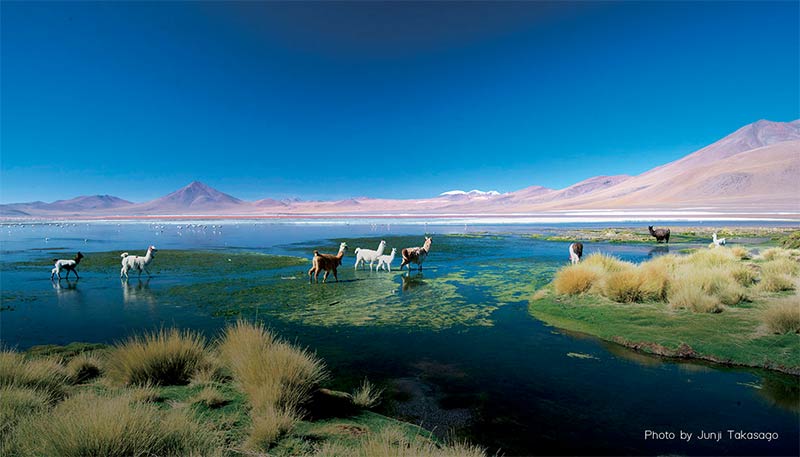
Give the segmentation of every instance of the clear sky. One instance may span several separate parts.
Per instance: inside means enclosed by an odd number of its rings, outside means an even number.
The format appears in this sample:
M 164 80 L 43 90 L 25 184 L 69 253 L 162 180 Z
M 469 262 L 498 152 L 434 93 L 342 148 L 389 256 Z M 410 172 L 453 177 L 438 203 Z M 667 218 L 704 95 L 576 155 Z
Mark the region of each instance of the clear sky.
M 243 199 L 298 197 L 328 200 L 356 196 L 410 198 L 433 195 L 452 189 L 515 190 L 533 185 L 561 188 L 596 174 L 636 174 L 684 155 L 758 119 L 788 121 L 800 118 L 800 7 L 798 2 L 508 3 L 337 3 L 169 2 L 19 3 L 1 2 L 0 202 L 52 200 L 102 192 L 139 202 L 157 198 L 196 179 Z

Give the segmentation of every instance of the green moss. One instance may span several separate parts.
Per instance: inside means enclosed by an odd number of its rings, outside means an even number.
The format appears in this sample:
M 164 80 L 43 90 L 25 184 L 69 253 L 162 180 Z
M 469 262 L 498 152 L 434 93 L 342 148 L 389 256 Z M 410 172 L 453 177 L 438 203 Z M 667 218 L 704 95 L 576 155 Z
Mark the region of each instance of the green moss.
M 73 342 L 66 345 L 41 345 L 33 346 L 24 353 L 30 357 L 53 357 L 62 359 L 66 361 L 81 353 L 104 350 L 110 347 L 108 345 L 96 343 L 91 343 Z
M 696 313 L 685 310 L 671 310 L 666 303 L 619 304 L 603 298 L 589 295 L 566 297 L 558 297 L 551 292 L 543 297 L 530 302 L 529 311 L 534 317 L 556 327 L 594 335 L 604 340 L 622 342 L 644 351 L 666 355 L 678 355 L 687 351 L 683 345 L 687 345 L 695 352 L 692 356 L 726 363 L 775 369 L 793 372 L 800 370 L 800 346 L 797 335 L 770 335 L 760 330 L 759 313 L 752 310 L 761 310 L 764 303 L 754 302 L 752 308 L 730 308 L 719 314 Z
M 167 273 L 174 273 L 200 275 L 210 274 L 217 275 L 227 275 L 241 273 L 249 273 L 302 265 L 310 262 L 307 258 L 271 255 L 251 252 L 234 252 L 179 250 L 158 250 L 155 259 L 149 268 L 152 274 Z M 86 272 L 109 273 L 118 274 L 121 264 L 120 251 L 115 251 L 86 253 L 78 269 L 81 273 Z M 63 257 L 63 253 L 52 253 L 46 257 L 34 260 L 11 263 L 11 268 L 43 268 L 51 264 L 54 257 Z M 143 255 L 144 252 L 130 251 L 134 255 Z
M 221 436 L 225 455 L 241 455 L 239 451 L 248 434 L 251 423 L 247 399 L 233 381 L 206 383 L 202 385 L 166 386 L 146 387 L 153 392 L 146 401 L 162 411 L 181 409 L 205 428 Z M 388 427 L 393 427 L 409 437 L 422 436 L 435 441 L 431 433 L 419 427 L 368 411 L 363 411 L 353 415 L 348 410 L 343 417 L 330 417 L 319 420 L 307 420 L 299 422 L 293 429 L 270 448 L 269 455 L 280 456 L 311 455 L 323 444 L 334 444 L 345 450 L 355 448 L 364 434 L 375 434 Z M 104 349 L 106 346 L 83 343 L 72 343 L 66 346 L 49 345 L 36 347 L 25 355 L 32 358 L 59 356 L 70 357 L 85 351 Z M 115 386 L 105 378 L 98 378 L 89 383 L 73 387 L 71 397 L 83 392 L 96 393 L 101 399 L 132 394 L 137 388 Z M 201 391 L 210 385 L 228 401 L 221 406 L 209 407 L 200 402 L 193 401 Z M 16 422 L 4 420 L 5 430 L 11 437 Z M 48 420 L 48 415 L 42 415 L 40 420 Z

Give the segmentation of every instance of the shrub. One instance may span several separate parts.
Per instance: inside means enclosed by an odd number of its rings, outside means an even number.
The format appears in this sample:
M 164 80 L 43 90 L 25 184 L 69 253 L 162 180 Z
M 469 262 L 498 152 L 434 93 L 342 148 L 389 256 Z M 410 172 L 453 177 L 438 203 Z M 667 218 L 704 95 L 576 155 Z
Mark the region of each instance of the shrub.
M 599 267 L 603 272 L 615 272 L 631 268 L 633 266 L 630 262 L 625 262 L 615 257 L 600 253 L 593 253 L 586 258 L 582 263 L 583 265 Z
M 250 448 L 264 450 L 282 434 L 289 430 L 300 418 L 298 407 L 308 399 L 310 393 L 327 375 L 322 361 L 312 354 L 275 338 L 262 324 L 253 324 L 241 320 L 227 327 L 218 347 L 221 357 L 227 364 L 235 380 L 240 386 L 252 408 L 251 415 L 253 425 L 247 443 Z
M 271 406 L 294 407 L 304 402 L 313 388 L 327 376 L 323 362 L 314 355 L 305 350 L 299 349 L 287 343 L 275 339 L 273 335 L 260 324 L 253 324 L 238 320 L 236 324 L 227 328 L 219 347 L 223 359 L 228 363 L 234 378 L 242 387 L 255 409 L 267 405 Z
M 210 386 L 204 388 L 193 398 L 192 403 L 201 404 L 209 408 L 218 408 L 227 404 L 229 401 L 219 390 Z
M 209 355 L 205 360 L 205 362 L 199 366 L 192 376 L 190 381 L 190 385 L 195 386 L 199 386 L 211 384 L 218 382 L 224 382 L 231 379 L 231 377 L 227 369 L 217 356 L 213 355 Z
M 102 372 L 100 360 L 95 356 L 89 353 L 83 352 L 72 358 L 67 364 L 66 369 L 73 383 L 79 384 L 98 377 Z
M 722 304 L 718 298 L 703 291 L 699 284 L 686 282 L 677 287 L 673 286 L 669 295 L 669 303 L 671 307 L 678 309 L 687 309 L 694 312 L 707 313 L 717 313 L 722 311 Z
M 56 406 L 49 415 L 29 418 L 19 424 L 12 439 L 16 450 L 23 455 L 56 455 L 64 457 L 79 456 L 123 456 L 146 455 L 173 456 L 198 455 L 221 455 L 220 439 L 215 434 L 176 410 L 163 412 L 153 405 L 132 402 L 126 396 L 106 397 L 91 393 L 81 393 Z
M 762 271 L 767 274 L 796 276 L 800 271 L 800 263 L 797 262 L 788 258 L 777 258 L 767 262 L 762 265 Z
M 787 275 L 778 273 L 762 273 L 761 280 L 758 285 L 759 289 L 765 292 L 777 292 L 794 290 L 795 288 L 794 280 Z
M 553 283 L 555 290 L 558 294 L 572 295 L 587 292 L 592 286 L 603 274 L 603 270 L 597 266 L 584 263 L 569 266 L 558 271 L 555 276 Z
M 247 438 L 244 444 L 245 448 L 259 451 L 266 450 L 273 444 L 283 435 L 291 430 L 300 419 L 298 414 L 293 410 L 289 410 L 282 408 L 267 407 L 261 409 L 257 415 L 253 415 L 252 422 Z
M 744 265 L 735 267 L 731 270 L 731 274 L 734 280 L 739 284 L 745 287 L 750 286 L 755 283 L 757 279 L 757 275 L 753 268 Z
M 64 367 L 59 363 L 51 359 L 43 359 L 27 360 L 19 353 L 12 351 L 1 351 L 0 356 L 0 387 L 11 386 L 34 389 L 48 396 L 51 402 L 64 398 L 69 377 Z
M 769 330 L 773 333 L 781 334 L 792 333 L 800 333 L 800 296 L 795 296 L 786 298 L 772 303 L 763 313 L 762 319 Z
M 379 389 L 374 386 L 365 378 L 361 385 L 352 393 L 352 402 L 355 406 L 367 409 L 377 406 L 380 402 L 380 398 L 383 392 L 383 389 Z
M 795 231 L 785 236 L 780 240 L 781 244 L 784 248 L 791 249 L 796 249 L 800 248 L 800 231 Z
M 0 388 L 0 447 L 11 434 L 16 424 L 22 419 L 30 415 L 36 414 L 47 409 L 49 400 L 48 394 L 30 388 L 11 386 L 7 385 Z
M 463 443 L 456 443 L 449 445 L 439 445 L 432 440 L 419 434 L 409 436 L 397 427 L 393 426 L 388 426 L 379 432 L 368 435 L 362 439 L 355 455 L 367 457 L 372 456 L 417 457 L 481 457 L 485 455 L 483 449 Z
M 736 246 L 731 248 L 731 252 L 737 259 L 742 260 L 747 260 L 751 258 L 750 253 L 748 250 L 740 246 Z
M 638 270 L 631 269 L 610 273 L 604 281 L 604 292 L 607 297 L 614 301 L 624 303 L 639 302 L 643 301 L 642 282 L 643 277 Z
M 206 357 L 204 338 L 196 332 L 173 329 L 162 329 L 157 332 L 134 337 L 115 347 L 109 356 L 108 376 L 119 383 L 125 384 L 186 385 L 199 366 L 204 364 Z

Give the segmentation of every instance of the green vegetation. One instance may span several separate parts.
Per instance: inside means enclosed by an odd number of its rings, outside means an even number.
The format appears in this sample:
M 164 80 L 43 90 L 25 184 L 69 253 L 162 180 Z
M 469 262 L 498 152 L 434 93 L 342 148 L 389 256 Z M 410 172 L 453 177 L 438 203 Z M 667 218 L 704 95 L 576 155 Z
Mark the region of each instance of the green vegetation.
M 26 355 L 8 350 L 0 353 L 0 454 L 20 456 L 62 455 L 67 456 L 99 455 L 116 456 L 145 455 L 181 456 L 186 455 L 221 456 L 255 455 L 296 456 L 357 455 L 483 455 L 482 450 L 462 444 L 444 445 L 421 428 L 359 409 L 357 398 L 317 387 L 327 376 L 322 362 L 314 354 L 286 343 L 258 324 L 239 321 L 227 327 L 222 336 L 211 345 L 196 333 L 171 329 L 135 337 L 111 347 L 74 344 L 61 348 L 55 346 L 37 347 Z M 368 384 L 358 396 L 374 404 L 379 393 Z M 316 411 L 317 420 L 304 419 L 304 411 Z
M 180 250 L 158 250 L 155 259 L 149 268 L 152 274 L 174 273 L 179 274 L 206 275 L 225 275 L 244 271 L 253 272 L 303 265 L 307 264 L 310 260 L 300 257 L 271 255 L 252 252 L 232 252 L 210 251 Z M 118 275 L 121 264 L 120 251 L 109 251 L 107 252 L 87 252 L 78 269 L 81 272 L 107 273 L 111 275 Z M 10 265 L 11 268 L 41 268 L 48 265 L 52 266 L 52 259 L 58 257 L 64 257 L 64 252 L 53 252 L 46 256 L 29 261 L 17 262 Z M 133 249 L 130 254 L 138 254 Z M 142 250 L 138 255 L 145 255 Z
M 161 385 L 187 385 L 191 377 L 205 361 L 206 355 L 204 338 L 195 332 L 162 329 L 158 332 L 146 334 L 142 337 L 136 336 L 117 346 L 110 355 L 108 360 L 108 375 L 112 380 L 125 385 L 146 385 L 150 384 Z
M 671 227 L 670 244 L 683 243 L 696 243 L 705 244 L 709 243 L 714 232 L 721 238 L 732 238 L 749 240 L 768 241 L 780 244 L 788 248 L 793 246 L 786 244 L 781 244 L 786 240 L 793 240 L 800 245 L 800 233 L 791 228 L 766 227 Z M 530 235 L 532 238 L 550 241 L 572 242 L 576 240 L 595 243 L 599 242 L 632 244 L 639 243 L 656 243 L 655 238 L 650 235 L 646 227 L 639 229 L 621 228 L 587 229 L 577 229 L 561 230 Z
M 352 400 L 353 404 L 359 407 L 367 409 L 377 406 L 380 402 L 380 398 L 384 390 L 375 387 L 365 378 L 361 385 L 352 393 Z
M 590 334 L 648 352 L 671 356 L 700 358 L 719 362 L 770 368 L 800 374 L 800 294 L 787 292 L 797 289 L 800 282 L 800 251 L 775 248 L 766 250 L 752 259 L 728 248 L 701 249 L 687 256 L 664 255 L 638 265 L 601 255 L 587 256 L 586 261 L 560 269 L 551 284 L 534 294 L 529 306 L 530 314 L 556 327 Z

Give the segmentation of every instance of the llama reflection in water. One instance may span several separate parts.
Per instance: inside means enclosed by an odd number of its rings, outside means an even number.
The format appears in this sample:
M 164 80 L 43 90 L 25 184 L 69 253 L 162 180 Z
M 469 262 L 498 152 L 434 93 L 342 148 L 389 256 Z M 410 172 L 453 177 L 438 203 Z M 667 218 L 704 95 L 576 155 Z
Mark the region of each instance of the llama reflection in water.
M 150 278 L 148 278 L 144 281 L 140 280 L 134 281 L 121 280 L 121 284 L 123 295 L 123 300 L 125 304 L 132 304 L 145 303 L 149 305 L 156 305 L 156 298 L 150 288 Z
M 407 275 L 401 275 L 402 283 L 402 291 L 405 292 L 409 291 L 412 289 L 425 285 L 424 277 L 422 273 L 413 276 Z
M 78 282 L 77 280 L 74 281 L 67 279 L 65 280 L 51 282 L 52 286 L 56 293 L 59 303 L 64 302 L 71 302 L 80 298 L 80 290 L 77 288 Z

